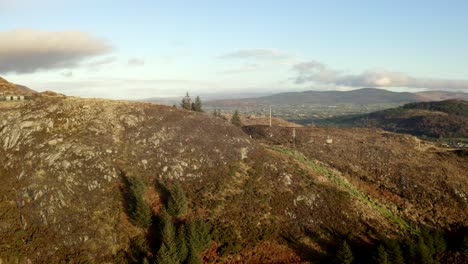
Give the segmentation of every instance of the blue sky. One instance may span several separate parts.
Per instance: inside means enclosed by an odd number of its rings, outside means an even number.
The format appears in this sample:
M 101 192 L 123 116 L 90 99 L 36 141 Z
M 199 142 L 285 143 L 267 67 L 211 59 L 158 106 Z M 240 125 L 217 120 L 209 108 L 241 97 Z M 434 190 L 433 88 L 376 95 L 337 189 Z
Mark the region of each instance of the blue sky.
M 0 75 L 13 82 L 25 84 L 36 90 L 54 90 L 70 95 L 94 97 L 121 98 L 167 97 L 180 95 L 188 91 L 195 94 L 216 93 L 267 92 L 337 89 L 346 90 L 364 87 L 378 87 L 400 91 L 439 90 L 468 91 L 468 1 L 293 1 L 221 1 L 130 1 L 0 0 Z

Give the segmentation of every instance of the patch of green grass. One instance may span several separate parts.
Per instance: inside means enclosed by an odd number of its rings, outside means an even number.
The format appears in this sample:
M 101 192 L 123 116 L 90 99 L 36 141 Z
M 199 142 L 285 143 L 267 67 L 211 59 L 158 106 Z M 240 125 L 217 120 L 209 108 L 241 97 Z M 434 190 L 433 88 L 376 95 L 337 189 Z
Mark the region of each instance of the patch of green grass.
M 399 226 L 405 230 L 413 230 L 410 224 L 400 217 L 396 215 L 384 205 L 377 200 L 371 197 L 359 189 L 347 180 L 342 176 L 332 171 L 325 166 L 316 161 L 308 159 L 302 152 L 295 150 L 283 147 L 277 146 L 271 146 L 263 145 L 268 149 L 282 153 L 287 155 L 304 164 L 315 171 L 324 176 L 328 178 L 330 182 L 340 187 L 346 191 L 378 212 L 383 216 Z

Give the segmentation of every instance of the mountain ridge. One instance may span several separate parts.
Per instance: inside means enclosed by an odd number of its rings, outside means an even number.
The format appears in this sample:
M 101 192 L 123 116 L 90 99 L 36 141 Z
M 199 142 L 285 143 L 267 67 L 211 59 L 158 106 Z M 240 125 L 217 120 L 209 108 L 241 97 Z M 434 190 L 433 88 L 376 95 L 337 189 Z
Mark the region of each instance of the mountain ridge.
M 461 99 L 466 98 L 468 101 L 468 93 L 463 93 L 434 91 L 413 93 L 407 92 L 393 92 L 388 90 L 375 88 L 363 88 L 349 91 L 316 91 L 290 92 L 280 93 L 273 95 L 255 98 L 250 98 L 223 100 L 209 101 L 206 104 L 212 107 L 219 107 L 228 106 L 230 107 L 248 105 L 254 106 L 260 104 L 327 104 L 344 103 L 367 104 L 396 103 L 419 101 L 434 101 L 435 98 L 452 99 Z

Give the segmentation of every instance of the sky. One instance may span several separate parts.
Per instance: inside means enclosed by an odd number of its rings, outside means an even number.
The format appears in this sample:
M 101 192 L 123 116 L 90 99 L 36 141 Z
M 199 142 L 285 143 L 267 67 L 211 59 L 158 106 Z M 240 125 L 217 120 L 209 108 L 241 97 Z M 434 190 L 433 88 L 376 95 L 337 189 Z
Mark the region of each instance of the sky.
M 135 0 L 131 1 L 107 0 L 0 0 L 0 75 L 12 82 L 22 84 L 39 91 L 50 90 L 74 96 L 128 99 L 181 96 L 187 91 L 193 94 L 213 94 L 268 93 L 311 90 L 348 90 L 366 87 L 374 87 L 399 91 L 445 90 L 468 92 L 468 0 L 431 1 L 371 0 L 338 1 L 294 0 L 285 1 L 273 0 L 215 0 L 179 1 Z

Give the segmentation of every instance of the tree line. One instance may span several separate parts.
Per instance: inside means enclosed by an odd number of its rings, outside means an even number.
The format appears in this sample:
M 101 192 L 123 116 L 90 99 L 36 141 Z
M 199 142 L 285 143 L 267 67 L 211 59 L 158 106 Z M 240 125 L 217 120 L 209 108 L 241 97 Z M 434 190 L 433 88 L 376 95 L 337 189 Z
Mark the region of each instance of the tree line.
M 187 92 L 180 103 L 180 107 L 184 109 L 199 112 L 203 112 L 202 105 L 201 97 L 197 96 L 194 101 L 191 98 L 188 92 Z
M 136 238 L 132 240 L 130 249 L 123 258 L 129 263 L 153 263 L 164 264 L 184 263 L 191 264 L 202 263 L 201 253 L 208 248 L 212 240 L 212 229 L 209 222 L 198 216 L 192 215 L 188 208 L 188 201 L 180 182 L 175 182 L 168 188 L 159 182 L 155 188 L 161 191 L 167 197 L 163 207 L 158 214 L 155 214 L 145 199 L 148 187 L 142 178 L 123 175 L 122 179 L 124 184 L 123 190 L 126 212 L 131 223 L 135 226 L 144 230 L 145 235 Z
M 183 98 L 180 103 L 180 107 L 187 110 L 198 112 L 204 112 L 202 108 L 203 107 L 201 99 L 198 95 L 193 102 L 191 98 L 188 92 L 187 92 L 185 96 Z M 230 120 L 230 122 L 234 125 L 239 127 L 242 125 L 241 122 L 238 110 L 235 110 L 235 111 Z M 214 109 L 213 112 L 213 116 L 227 120 L 222 114 L 220 109 Z M 176 105 L 173 106 L 176 107 Z
M 360 263 L 391 264 L 403 264 L 407 263 L 428 264 L 457 263 L 468 263 L 468 230 L 459 230 L 455 232 L 447 232 L 437 229 L 431 229 L 424 227 L 417 232 L 411 235 L 401 238 L 392 238 L 383 237 L 377 241 L 371 248 L 363 248 L 358 241 L 348 240 L 344 240 L 336 250 L 334 254 L 329 254 L 328 260 L 333 259 L 335 263 L 345 264 Z

